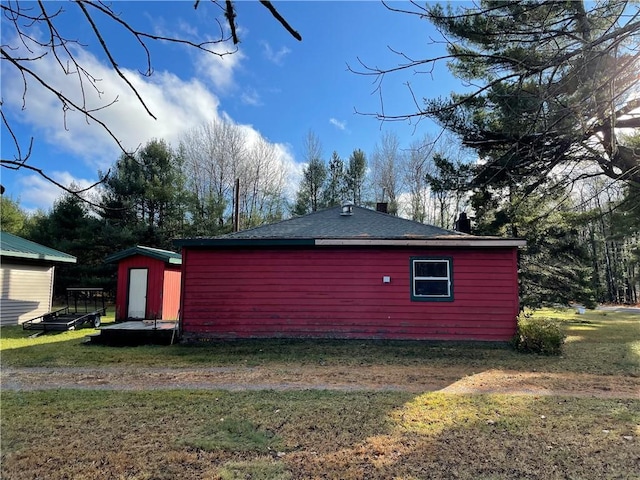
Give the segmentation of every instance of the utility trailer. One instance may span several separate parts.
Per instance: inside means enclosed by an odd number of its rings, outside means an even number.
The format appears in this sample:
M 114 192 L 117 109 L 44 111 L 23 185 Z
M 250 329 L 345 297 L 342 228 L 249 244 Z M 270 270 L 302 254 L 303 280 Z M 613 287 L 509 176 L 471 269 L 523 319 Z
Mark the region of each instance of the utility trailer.
M 76 287 L 67 289 L 67 305 L 63 307 L 27 321 L 22 324 L 24 330 L 61 331 L 66 331 L 78 328 L 86 324 L 87 325 L 96 328 L 100 326 L 101 316 L 106 315 L 105 296 L 102 288 L 87 288 Z

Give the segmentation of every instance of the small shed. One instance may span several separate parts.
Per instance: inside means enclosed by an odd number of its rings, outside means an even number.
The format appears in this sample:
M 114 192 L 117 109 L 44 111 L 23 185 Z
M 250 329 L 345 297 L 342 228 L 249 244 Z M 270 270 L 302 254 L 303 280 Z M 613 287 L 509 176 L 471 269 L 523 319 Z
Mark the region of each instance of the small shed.
M 52 302 L 55 272 L 55 265 L 67 263 L 76 263 L 77 259 L 73 256 L 25 239 L 6 232 L 0 232 L 0 325 L 16 325 L 49 312 L 52 308 Z
M 505 341 L 513 336 L 519 311 L 518 248 L 526 244 L 523 240 L 498 237 L 476 236 L 423 224 L 361 207 L 347 206 L 331 208 L 269 225 L 217 237 L 182 239 L 174 242 L 182 248 L 183 270 L 183 290 L 181 310 L 181 330 L 184 337 L 240 338 L 291 337 L 386 339 L 480 340 Z
M 136 246 L 106 257 L 105 262 L 110 263 L 118 263 L 116 299 L 116 321 L 123 321 L 135 319 L 177 320 L 179 310 L 181 286 L 181 255 L 175 252 L 143 246 Z

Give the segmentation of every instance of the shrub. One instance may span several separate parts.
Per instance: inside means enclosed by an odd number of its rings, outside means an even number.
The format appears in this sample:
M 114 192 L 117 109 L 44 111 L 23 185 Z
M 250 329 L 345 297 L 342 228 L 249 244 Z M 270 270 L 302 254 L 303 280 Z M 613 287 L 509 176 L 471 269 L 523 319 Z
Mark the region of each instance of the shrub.
M 534 353 L 546 355 L 557 355 L 561 354 L 566 335 L 562 330 L 559 323 L 549 318 L 534 318 L 526 314 L 522 314 L 518 317 L 517 324 L 517 330 L 512 342 L 515 349 L 520 352 L 527 353 Z

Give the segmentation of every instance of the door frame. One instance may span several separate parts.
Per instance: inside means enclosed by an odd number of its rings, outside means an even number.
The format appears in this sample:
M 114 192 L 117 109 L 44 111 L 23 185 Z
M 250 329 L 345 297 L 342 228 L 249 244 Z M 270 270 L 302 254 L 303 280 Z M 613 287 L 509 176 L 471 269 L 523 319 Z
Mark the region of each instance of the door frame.
M 127 289 L 126 312 L 126 319 L 128 320 L 132 318 L 129 314 L 130 299 L 131 289 L 131 274 L 132 270 L 142 270 L 146 271 L 145 299 L 144 312 L 142 320 L 145 320 L 148 308 L 148 301 L 149 279 L 149 267 L 130 267 L 128 270 Z

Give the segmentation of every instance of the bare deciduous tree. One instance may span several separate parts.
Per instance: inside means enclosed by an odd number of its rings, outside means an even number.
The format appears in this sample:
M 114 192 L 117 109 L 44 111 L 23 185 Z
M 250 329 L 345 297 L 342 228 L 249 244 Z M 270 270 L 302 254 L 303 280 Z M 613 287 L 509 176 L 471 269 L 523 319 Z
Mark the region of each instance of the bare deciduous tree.
M 428 217 L 429 205 L 429 189 L 426 180 L 426 174 L 431 173 L 433 169 L 432 156 L 434 141 L 430 136 L 426 136 L 421 140 L 415 140 L 409 147 L 403 173 L 404 183 L 407 189 L 408 203 L 405 208 L 409 217 L 413 220 L 424 223 L 429 220 L 433 223 L 432 219 Z
M 398 209 L 398 203 L 399 197 L 403 189 L 402 177 L 403 165 L 405 158 L 404 152 L 401 150 L 398 136 L 394 133 L 387 131 L 382 134 L 380 141 L 375 147 L 374 151 L 371 157 L 371 175 L 370 179 L 375 197 L 389 204 L 389 213 L 397 214 Z
M 240 200 L 239 210 L 241 214 L 241 228 L 249 228 L 267 222 L 282 219 L 286 204 L 285 191 L 287 172 L 286 166 L 279 155 L 275 146 L 260 138 L 248 150 L 243 171 L 239 176 Z
M 184 162 L 184 173 L 188 189 L 192 196 L 192 213 L 195 225 L 200 231 L 195 233 L 211 233 L 228 223 L 233 214 L 235 181 L 239 182 L 239 203 L 238 207 L 243 223 L 242 227 L 254 226 L 268 220 L 273 220 L 283 213 L 286 167 L 274 146 L 260 137 L 256 138 L 245 127 L 234 124 L 226 120 L 216 120 L 189 131 L 182 139 L 180 149 Z

